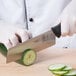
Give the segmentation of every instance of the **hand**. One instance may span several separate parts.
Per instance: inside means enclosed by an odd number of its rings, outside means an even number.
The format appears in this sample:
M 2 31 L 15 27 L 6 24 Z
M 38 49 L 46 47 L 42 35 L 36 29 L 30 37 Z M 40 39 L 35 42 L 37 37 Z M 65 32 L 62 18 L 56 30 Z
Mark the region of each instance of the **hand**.
M 20 28 L 17 27 L 11 24 L 4 23 L 0 23 L 0 43 L 3 43 L 6 47 L 8 49 L 15 46 L 20 43 L 26 41 L 28 38 L 29 40 L 30 34 L 26 29 Z
M 61 32 L 62 36 L 64 36 L 69 35 L 69 36 L 74 34 L 75 32 L 76 34 L 76 0 L 72 0 L 68 5 L 63 11 L 59 19 L 58 18 L 58 22 L 61 22 Z

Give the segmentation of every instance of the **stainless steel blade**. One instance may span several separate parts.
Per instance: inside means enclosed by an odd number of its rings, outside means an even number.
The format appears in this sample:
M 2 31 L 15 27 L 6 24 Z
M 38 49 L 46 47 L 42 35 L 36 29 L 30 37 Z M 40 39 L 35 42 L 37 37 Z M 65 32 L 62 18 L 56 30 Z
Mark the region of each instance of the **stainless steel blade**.
M 35 50 L 37 52 L 51 46 L 55 44 L 55 36 L 53 32 L 52 31 L 52 30 L 49 31 L 44 33 L 34 38 L 30 39 L 29 40 L 18 45 L 8 50 L 7 55 L 7 62 L 15 61 L 21 58 L 22 54 L 25 50 L 30 48 Z

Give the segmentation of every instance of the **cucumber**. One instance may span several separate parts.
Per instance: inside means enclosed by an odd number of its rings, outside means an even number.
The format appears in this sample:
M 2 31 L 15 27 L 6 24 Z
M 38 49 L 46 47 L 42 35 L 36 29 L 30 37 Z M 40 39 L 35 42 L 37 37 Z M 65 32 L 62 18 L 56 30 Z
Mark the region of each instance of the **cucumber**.
M 23 64 L 26 65 L 30 65 L 34 63 L 36 59 L 36 52 L 35 51 L 31 49 L 28 49 L 24 51 L 21 59 Z
M 76 76 L 76 70 L 73 70 L 73 68 L 71 66 L 63 64 L 56 64 L 49 66 L 49 70 L 56 76 Z
M 73 69 L 71 66 L 67 66 L 62 70 L 67 71 L 69 71 Z
M 67 66 L 63 64 L 54 64 L 48 67 L 50 68 L 47 68 L 51 71 L 58 71 L 63 69 Z
M 53 74 L 60 75 L 60 76 L 68 73 L 70 71 L 52 71 Z
M 72 70 L 68 73 L 63 75 L 64 76 L 76 76 L 76 70 Z

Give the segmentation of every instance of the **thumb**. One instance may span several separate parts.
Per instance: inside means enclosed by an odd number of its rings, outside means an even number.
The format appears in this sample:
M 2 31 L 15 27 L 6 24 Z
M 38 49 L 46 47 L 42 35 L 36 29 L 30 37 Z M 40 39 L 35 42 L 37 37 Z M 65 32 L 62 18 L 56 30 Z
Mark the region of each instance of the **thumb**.
M 70 29 L 69 24 L 69 17 L 67 15 L 66 17 L 62 17 L 61 20 L 61 35 L 64 36 L 69 35 L 69 27 Z
M 61 23 L 61 36 L 65 36 L 69 34 L 69 20 L 68 16 L 63 16 L 61 15 L 57 20 L 55 24 L 56 25 L 60 23 Z

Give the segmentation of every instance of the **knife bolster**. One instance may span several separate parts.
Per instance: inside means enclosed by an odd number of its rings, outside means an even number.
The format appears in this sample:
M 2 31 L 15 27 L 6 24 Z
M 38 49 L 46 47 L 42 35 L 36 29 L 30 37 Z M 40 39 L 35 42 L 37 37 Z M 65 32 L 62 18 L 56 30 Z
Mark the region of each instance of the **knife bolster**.
M 59 24 L 53 27 L 52 28 L 53 33 L 59 38 L 61 35 L 61 23 L 59 23 Z

